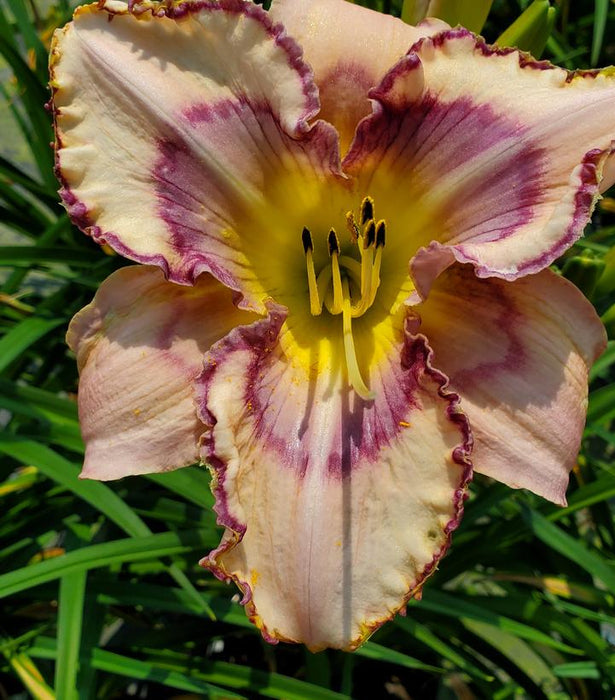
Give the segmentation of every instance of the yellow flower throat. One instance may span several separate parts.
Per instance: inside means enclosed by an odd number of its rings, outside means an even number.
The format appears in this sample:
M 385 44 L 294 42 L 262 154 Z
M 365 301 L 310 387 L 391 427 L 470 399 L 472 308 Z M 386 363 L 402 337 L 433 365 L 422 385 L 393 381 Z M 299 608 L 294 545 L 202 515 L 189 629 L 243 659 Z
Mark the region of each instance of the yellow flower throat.
M 353 212 L 348 212 L 346 218 L 352 241 L 358 246 L 360 262 L 354 258 L 340 254 L 340 243 L 335 229 L 329 229 L 327 244 L 331 263 L 324 266 L 317 275 L 314 264 L 312 235 L 308 228 L 303 228 L 302 240 L 305 253 L 311 313 L 316 316 L 321 314 L 324 306 L 331 315 L 342 314 L 344 349 L 349 382 L 357 394 L 367 401 L 375 397 L 366 385 L 359 370 L 352 330 L 352 319 L 363 315 L 373 305 L 380 282 L 381 259 L 386 237 L 386 222 L 382 220 L 376 222 L 372 197 L 365 197 L 361 206 L 360 225 L 356 223 Z

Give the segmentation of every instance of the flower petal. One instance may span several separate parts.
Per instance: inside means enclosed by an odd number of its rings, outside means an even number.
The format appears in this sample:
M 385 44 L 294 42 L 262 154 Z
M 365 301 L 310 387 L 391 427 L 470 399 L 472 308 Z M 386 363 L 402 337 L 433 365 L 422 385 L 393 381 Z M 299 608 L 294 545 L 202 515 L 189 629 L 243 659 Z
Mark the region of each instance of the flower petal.
M 473 460 L 475 471 L 488 475 L 516 488 L 526 488 L 556 503 L 564 504 L 569 471 L 574 466 L 585 421 L 588 368 L 605 347 L 605 332 L 592 306 L 572 284 L 549 270 L 508 283 L 495 279 L 481 280 L 476 277 L 471 266 L 455 264 L 443 273 L 435 283 L 426 302 L 414 307 L 422 319 L 421 332 L 425 333 L 434 352 L 434 364 L 450 376 L 452 388 L 461 395 L 461 406 L 468 416 L 475 441 Z
M 303 48 L 306 60 L 314 70 L 315 80 L 320 92 L 321 108 L 320 116 L 335 126 L 339 133 L 343 151 L 349 145 L 358 122 L 370 113 L 369 89 L 379 84 L 384 75 L 408 50 L 420 38 L 447 29 L 448 25 L 440 20 L 430 19 L 413 27 L 396 18 L 341 0 L 274 0 L 270 12 L 275 21 L 279 21 Z
M 418 255 L 413 269 L 419 288 L 425 294 L 439 269 L 455 260 L 474 263 L 479 277 L 495 275 L 510 280 L 545 268 L 580 236 L 599 194 L 602 170 L 610 154 L 615 131 L 615 75 L 609 71 L 572 74 L 509 49 L 494 49 L 461 28 L 421 40 L 370 95 L 375 100 L 374 115 L 361 123 L 354 143 L 344 162 L 345 170 L 360 177 L 364 189 L 388 208 L 387 219 L 396 223 L 401 257 L 411 259 L 418 247 L 436 243 Z
M 199 278 L 194 287 L 185 287 L 166 282 L 161 271 L 151 267 L 126 267 L 112 274 L 100 287 L 92 302 L 73 317 L 66 340 L 76 354 L 80 372 L 79 395 L 79 412 L 81 428 L 86 447 L 83 477 L 107 480 L 129 475 L 169 470 L 193 463 L 198 459 L 198 440 L 205 427 L 197 418 L 194 402 L 194 379 L 202 370 L 204 352 L 237 324 L 250 322 L 255 316 L 235 309 L 230 292 L 207 274 Z
M 235 581 L 243 591 L 248 614 L 269 641 L 285 640 L 305 643 L 312 650 L 332 647 L 354 649 L 416 594 L 445 551 L 461 515 L 464 492 L 471 470 L 466 457 L 471 439 L 464 416 L 456 411 L 457 397 L 445 391 L 446 379 L 429 365 L 429 351 L 423 339 L 402 338 L 369 374 L 376 399 L 367 403 L 347 388 L 343 371 L 322 372 L 302 366 L 295 354 L 283 350 L 288 341 L 284 308 L 271 303 L 269 318 L 236 330 L 214 347 L 207 357 L 198 400 L 203 421 L 212 427 L 203 439 L 203 457 L 212 467 L 217 514 L 226 531 L 220 546 L 203 561 L 218 577 Z
M 51 59 L 53 98 L 57 140 L 57 170 L 63 184 L 61 195 L 74 222 L 100 242 L 106 241 L 120 253 L 137 261 L 161 266 L 173 282 L 190 283 L 203 271 L 209 271 L 226 285 L 245 293 L 253 307 L 258 309 L 263 294 L 245 257 L 244 242 L 256 239 L 261 247 L 275 197 L 270 190 L 290 172 L 308 173 L 312 178 L 339 170 L 337 138 L 332 127 L 321 122 L 312 127 L 307 123 L 318 110 L 317 89 L 295 43 L 274 26 L 261 7 L 242 0 L 135 6 L 132 13 L 119 1 L 78 8 L 73 22 L 56 34 Z

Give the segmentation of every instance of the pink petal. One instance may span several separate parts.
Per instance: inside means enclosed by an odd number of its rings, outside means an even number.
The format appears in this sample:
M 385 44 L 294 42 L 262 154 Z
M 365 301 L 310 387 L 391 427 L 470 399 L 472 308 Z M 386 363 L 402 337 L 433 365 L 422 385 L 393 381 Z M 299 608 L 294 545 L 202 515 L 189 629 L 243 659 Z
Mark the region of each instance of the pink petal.
M 605 347 L 605 332 L 592 306 L 572 284 L 549 270 L 508 283 L 495 279 L 477 279 L 471 266 L 455 264 L 437 279 L 426 302 L 415 307 L 422 320 L 420 331 L 427 336 L 434 351 L 434 364 L 450 376 L 452 387 L 461 395 L 461 406 L 469 418 L 475 441 L 473 460 L 475 470 L 517 488 L 526 488 L 556 503 L 564 504 L 569 471 L 575 464 L 586 416 L 588 369 Z
M 93 301 L 74 317 L 68 330 L 67 341 L 76 354 L 80 372 L 79 399 L 80 424 L 86 448 L 82 477 L 109 480 L 129 475 L 165 471 L 190 464 L 198 460 L 198 440 L 204 429 L 197 417 L 194 402 L 194 381 L 202 369 L 204 352 L 239 323 L 249 322 L 255 317 L 234 308 L 229 291 L 209 276 L 201 276 L 193 287 L 183 287 L 165 281 L 161 270 L 149 267 L 126 267 L 112 274 L 100 287 Z
M 420 41 L 370 95 L 375 101 L 374 114 L 361 123 L 353 146 L 344 161 L 345 170 L 358 177 L 364 187 L 385 209 L 385 217 L 397 226 L 399 255 L 410 260 L 420 246 L 428 246 L 414 261 L 413 274 L 423 295 L 439 269 L 455 260 L 474 263 L 478 276 L 496 276 L 511 280 L 545 268 L 581 235 L 599 194 L 601 179 L 615 135 L 615 79 L 609 71 L 572 74 L 514 51 L 491 48 L 465 30 L 456 29 Z
M 402 334 L 378 361 L 370 364 L 370 385 L 377 395 L 374 402 L 365 402 L 349 389 L 343 371 L 324 347 L 332 339 L 311 345 L 310 366 L 303 366 L 299 352 L 292 352 L 284 307 L 270 305 L 270 317 L 234 331 L 209 352 L 198 396 L 203 420 L 212 427 L 204 439 L 204 458 L 212 467 L 219 522 L 227 528 L 220 546 L 202 562 L 220 578 L 234 580 L 243 591 L 247 612 L 268 640 L 303 642 L 314 651 L 328 646 L 353 650 L 406 603 L 420 588 L 448 547 L 451 533 L 458 523 L 470 470 L 466 455 L 471 441 L 464 416 L 456 411 L 456 396 L 445 391 L 446 378 L 429 366 L 429 350 L 423 340 L 412 341 Z M 322 370 L 330 355 L 334 360 L 331 372 Z
M 413 27 L 396 18 L 341 0 L 274 0 L 270 13 L 275 21 L 279 21 L 303 48 L 305 58 L 314 71 L 316 83 L 320 91 L 321 109 L 320 116 L 335 126 L 340 135 L 343 151 L 349 145 L 359 120 L 370 113 L 369 89 L 379 84 L 384 75 L 408 50 L 420 38 L 448 28 L 446 23 L 432 19 Z

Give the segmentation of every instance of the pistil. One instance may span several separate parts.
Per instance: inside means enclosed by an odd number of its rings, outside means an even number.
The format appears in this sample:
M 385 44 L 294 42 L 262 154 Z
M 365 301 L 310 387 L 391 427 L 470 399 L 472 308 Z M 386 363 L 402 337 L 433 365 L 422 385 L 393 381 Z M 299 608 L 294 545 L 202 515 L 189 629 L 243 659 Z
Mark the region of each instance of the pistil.
M 371 400 L 376 396 L 366 385 L 361 375 L 356 355 L 356 351 L 352 331 L 352 314 L 350 292 L 348 280 L 344 279 L 342 283 L 343 287 L 343 302 L 342 306 L 343 326 L 343 336 L 346 364 L 348 376 L 348 381 L 356 393 L 365 400 Z

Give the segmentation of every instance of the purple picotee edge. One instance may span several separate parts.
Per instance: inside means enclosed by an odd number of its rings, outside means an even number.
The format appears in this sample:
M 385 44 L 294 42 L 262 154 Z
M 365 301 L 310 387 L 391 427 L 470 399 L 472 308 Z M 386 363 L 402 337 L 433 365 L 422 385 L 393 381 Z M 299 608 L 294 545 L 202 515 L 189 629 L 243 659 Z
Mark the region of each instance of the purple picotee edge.
M 231 550 L 240 542 L 247 528 L 231 511 L 225 490 L 227 462 L 218 456 L 213 429 L 218 419 L 207 408 L 209 386 L 218 367 L 228 356 L 230 348 L 242 348 L 252 353 L 257 363 L 260 356 L 269 352 L 276 345 L 279 332 L 287 316 L 287 308 L 270 301 L 268 305 L 269 316 L 248 326 L 238 327 L 213 346 L 205 358 L 204 369 L 198 380 L 196 400 L 200 418 L 207 428 L 201 440 L 201 457 L 209 466 L 212 476 L 212 490 L 215 497 L 214 509 L 218 516 L 217 522 L 227 529 L 219 546 L 199 562 L 219 579 L 237 584 L 243 595 L 241 604 L 245 606 L 248 617 L 259 629 L 264 639 L 270 643 L 295 642 L 267 629 L 255 607 L 250 583 L 228 573 L 218 561 L 219 557 Z M 419 376 L 421 371 L 437 384 L 437 394 L 447 402 L 446 416 L 460 431 L 463 441 L 453 449 L 452 460 L 461 467 L 459 483 L 453 495 L 453 516 L 444 528 L 446 540 L 400 602 L 398 607 L 374 623 L 363 625 L 361 634 L 350 642 L 349 649 L 356 649 L 377 629 L 405 608 L 411 597 L 420 598 L 420 591 L 426 579 L 435 571 L 437 564 L 450 547 L 453 533 L 461 521 L 467 486 L 472 477 L 472 464 L 469 457 L 473 440 L 468 420 L 459 408 L 459 395 L 448 390 L 449 378 L 432 365 L 433 353 L 424 335 L 412 333 L 415 329 L 414 319 L 409 317 L 405 326 L 405 341 L 400 360 L 404 367 L 414 369 Z

